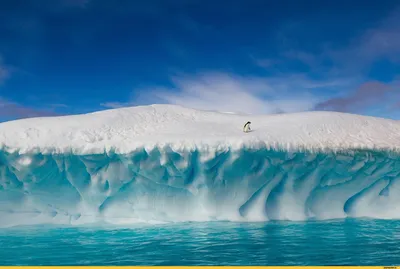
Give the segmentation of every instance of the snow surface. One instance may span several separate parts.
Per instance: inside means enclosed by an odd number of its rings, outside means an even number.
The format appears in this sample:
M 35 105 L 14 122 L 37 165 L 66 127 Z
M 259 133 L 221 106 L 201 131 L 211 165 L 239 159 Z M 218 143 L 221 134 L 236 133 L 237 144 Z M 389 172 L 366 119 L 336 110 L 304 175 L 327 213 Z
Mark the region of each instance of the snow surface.
M 336 151 L 361 148 L 400 151 L 400 121 L 349 114 L 329 112 L 313 112 L 273 115 L 242 115 L 194 110 L 172 105 L 152 105 L 110 110 L 81 115 L 57 117 L 35 118 L 12 121 L 0 124 L 0 146 L 6 151 L 54 153 L 64 153 L 71 152 L 78 154 L 103 153 L 101 152 L 129 153 L 141 148 L 148 150 L 158 147 L 168 146 L 175 150 L 192 149 L 206 150 L 223 149 L 238 149 L 242 147 L 263 148 L 290 150 L 299 150 Z M 249 119 L 252 123 L 253 133 L 243 133 L 242 128 Z

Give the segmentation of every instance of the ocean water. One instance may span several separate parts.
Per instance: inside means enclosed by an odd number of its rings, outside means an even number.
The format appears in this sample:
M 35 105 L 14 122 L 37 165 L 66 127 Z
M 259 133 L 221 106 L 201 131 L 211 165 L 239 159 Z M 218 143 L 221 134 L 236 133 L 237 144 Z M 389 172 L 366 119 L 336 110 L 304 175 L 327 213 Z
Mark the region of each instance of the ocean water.
M 243 223 L 223 222 L 182 223 L 155 225 L 140 225 L 128 227 L 93 226 L 89 227 L 32 226 L 0 229 L 0 265 L 7 265 L 400 265 L 400 220 L 345 219 L 343 220 L 327 221 Z

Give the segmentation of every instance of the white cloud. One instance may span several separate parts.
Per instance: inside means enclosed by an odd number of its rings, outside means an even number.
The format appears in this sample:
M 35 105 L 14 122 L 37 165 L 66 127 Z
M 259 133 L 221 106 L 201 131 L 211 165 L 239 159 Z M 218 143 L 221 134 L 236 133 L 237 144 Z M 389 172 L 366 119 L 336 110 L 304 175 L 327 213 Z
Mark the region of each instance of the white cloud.
M 279 57 L 262 59 L 252 56 L 255 64 L 269 71 L 270 77 L 241 76 L 224 73 L 216 73 L 210 72 L 192 76 L 184 75 L 172 77 L 173 86 L 169 88 L 149 88 L 141 90 L 139 96 L 134 97 L 128 102 L 114 102 L 102 103 L 104 107 L 115 108 L 146 103 L 170 103 L 200 109 L 261 114 L 304 111 L 314 109 L 316 105 L 333 98 L 351 93 L 366 81 L 366 75 L 373 62 L 381 57 L 386 57 L 391 60 L 400 60 L 400 10 L 396 10 L 390 16 L 375 27 L 368 30 L 356 37 L 345 47 L 332 49 L 324 43 L 318 55 L 290 48 L 283 51 Z M 310 73 L 288 72 L 292 60 L 304 62 L 309 68 Z
M 258 77 L 245 77 L 220 73 L 206 73 L 196 76 L 185 76 L 173 77 L 172 80 L 174 86 L 170 88 L 162 88 L 156 87 L 152 89 L 145 89 L 138 95 L 129 102 L 113 102 L 101 103 L 102 106 L 110 108 L 116 108 L 146 103 L 163 103 L 174 104 L 197 109 L 256 114 L 263 114 L 305 111 L 310 109 L 321 100 L 303 88 L 303 91 L 293 91 L 292 86 L 297 82 L 301 88 L 303 83 L 298 78 L 287 83 L 284 82 L 285 78 L 272 80 Z

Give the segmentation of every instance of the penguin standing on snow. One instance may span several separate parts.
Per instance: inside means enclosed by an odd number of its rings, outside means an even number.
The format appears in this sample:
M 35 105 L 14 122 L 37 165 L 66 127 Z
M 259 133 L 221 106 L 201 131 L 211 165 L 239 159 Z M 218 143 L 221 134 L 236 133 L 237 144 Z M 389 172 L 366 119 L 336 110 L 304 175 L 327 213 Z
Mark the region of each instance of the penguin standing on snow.
M 252 123 L 249 121 L 244 125 L 243 130 L 243 132 L 247 133 L 251 131 L 250 124 Z

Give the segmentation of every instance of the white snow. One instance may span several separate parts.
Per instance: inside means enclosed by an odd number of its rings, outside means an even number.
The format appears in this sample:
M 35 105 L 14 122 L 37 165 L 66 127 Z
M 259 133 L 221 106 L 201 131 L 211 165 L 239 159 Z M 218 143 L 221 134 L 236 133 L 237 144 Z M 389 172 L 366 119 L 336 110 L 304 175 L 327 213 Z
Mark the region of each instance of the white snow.
M 390 150 L 400 151 L 400 121 L 349 114 L 330 112 L 309 112 L 289 114 L 267 115 L 243 115 L 195 110 L 172 105 L 151 105 L 109 110 L 81 115 L 57 117 L 35 118 L 12 121 L 0 124 L 0 144 L 3 149 L 8 151 L 54 153 L 62 153 L 71 152 L 75 154 L 101 153 L 113 150 L 117 153 L 128 153 L 140 148 L 151 149 L 155 147 L 169 146 L 175 150 L 196 148 L 200 150 L 229 148 L 236 149 L 242 147 L 263 147 L 277 149 L 322 151 L 327 150 L 337 151 L 356 148 Z M 243 126 L 247 121 L 251 121 L 253 131 L 249 133 L 242 133 Z

